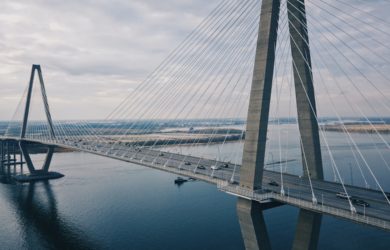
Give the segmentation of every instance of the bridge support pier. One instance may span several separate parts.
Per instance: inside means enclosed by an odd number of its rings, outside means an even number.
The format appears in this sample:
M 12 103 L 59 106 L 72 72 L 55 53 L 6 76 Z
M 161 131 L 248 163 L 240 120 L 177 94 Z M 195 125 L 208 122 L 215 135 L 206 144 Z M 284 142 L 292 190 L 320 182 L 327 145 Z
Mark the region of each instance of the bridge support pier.
M 3 165 L 4 155 L 4 147 L 3 140 L 1 140 L 0 143 L 0 167 L 3 167 L 4 163 Z
M 54 154 L 54 146 L 48 146 L 48 149 L 44 163 L 42 167 L 42 169 L 38 170 L 35 167 L 31 159 L 30 154 L 29 154 L 27 145 L 22 141 L 19 142 L 19 147 L 26 161 L 26 164 L 30 173 L 33 174 L 40 173 L 38 172 L 48 173 L 48 169 L 49 169 L 53 154 Z
M 319 238 L 322 215 L 308 210 L 300 209 L 297 227 L 292 249 L 297 250 L 306 249 L 313 250 L 317 249 Z
M 270 242 L 263 214 L 263 210 L 265 209 L 262 204 L 252 201 L 241 198 L 238 198 L 237 203 L 237 213 L 241 230 L 242 235 L 244 242 L 246 250 L 258 250 L 256 249 L 266 250 L 271 249 Z
M 20 141 L 19 144 L 20 151 L 26 162 L 27 167 L 29 171 L 29 174 L 24 174 L 18 175 L 14 177 L 15 180 L 21 182 L 28 182 L 44 180 L 53 179 L 57 179 L 63 177 L 64 175 L 60 173 L 56 172 L 52 172 L 48 171 L 49 169 L 53 154 L 54 154 L 54 146 L 50 145 L 47 146 L 48 148 L 44 162 L 41 169 L 36 169 L 30 156 L 30 154 L 28 151 L 28 143 L 24 142 L 25 141 Z
M 1 141 L 0 146 L 0 160 L 1 160 L 0 164 L 2 168 L 7 167 L 8 170 L 12 164 L 13 165 L 14 165 L 15 157 L 15 153 L 11 151 L 10 142 L 6 140 L 5 141 Z M 13 154 L 14 158 L 12 160 L 11 157 Z
M 10 156 L 11 158 L 10 150 L 9 141 L 6 141 L 6 154 L 7 166 L 8 170 L 10 167 L 10 163 L 11 161 Z
M 24 172 L 23 171 L 23 158 L 21 150 L 19 150 L 18 146 L 18 142 L 13 140 L 0 140 L 0 167 L 3 172 L 4 173 L 11 174 L 12 170 L 15 175 L 18 171 L 17 170 L 17 166 L 20 165 L 20 173 Z

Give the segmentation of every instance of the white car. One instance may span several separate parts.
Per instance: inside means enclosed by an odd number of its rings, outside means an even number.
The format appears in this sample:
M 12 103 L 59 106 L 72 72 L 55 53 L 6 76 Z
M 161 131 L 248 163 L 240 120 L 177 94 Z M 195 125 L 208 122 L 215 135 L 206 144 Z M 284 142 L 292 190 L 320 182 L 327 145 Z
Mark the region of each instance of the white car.
M 211 168 L 211 170 L 218 170 L 221 168 L 218 166 L 212 165 Z

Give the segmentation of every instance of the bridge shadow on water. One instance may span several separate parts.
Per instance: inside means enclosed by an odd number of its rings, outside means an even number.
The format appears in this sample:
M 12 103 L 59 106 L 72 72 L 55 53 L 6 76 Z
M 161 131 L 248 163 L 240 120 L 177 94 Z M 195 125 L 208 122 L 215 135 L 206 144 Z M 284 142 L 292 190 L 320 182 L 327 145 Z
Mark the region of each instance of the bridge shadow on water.
M 18 221 L 23 233 L 24 246 L 29 249 L 33 249 L 37 246 L 37 242 L 46 249 L 98 249 L 102 247 L 94 240 L 88 238 L 88 236 L 75 225 L 62 216 L 58 211 L 55 193 L 52 189 L 51 184 L 47 181 L 19 185 L 13 181 L 12 176 L 16 173 L 8 171 L 7 168 L 0 168 L 0 182 L 4 184 L 8 184 L 12 186 L 7 193 L 10 203 L 13 205 Z

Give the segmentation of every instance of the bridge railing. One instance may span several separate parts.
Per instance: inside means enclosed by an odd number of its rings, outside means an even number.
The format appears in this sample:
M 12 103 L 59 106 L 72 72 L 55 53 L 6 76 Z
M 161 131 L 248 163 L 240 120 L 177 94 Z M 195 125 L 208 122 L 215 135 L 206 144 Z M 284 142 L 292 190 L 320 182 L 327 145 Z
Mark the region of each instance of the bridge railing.
M 261 202 L 265 200 L 272 199 L 274 198 L 274 193 L 268 192 L 256 192 L 252 190 L 244 188 L 238 185 L 233 185 L 226 181 L 219 181 L 217 184 L 218 189 L 225 192 L 247 199 L 251 200 L 255 200 Z
M 388 230 L 390 230 L 390 224 L 388 221 L 377 218 L 356 212 L 352 213 L 351 211 L 345 209 L 333 207 L 326 205 L 317 203 L 317 204 L 310 201 L 305 200 L 287 196 L 283 196 L 279 194 L 273 193 L 273 199 L 289 204 L 299 207 L 314 211 L 319 211 L 319 212 L 328 214 L 343 218 L 349 219 L 353 221 L 378 227 Z
M 382 228 L 386 230 L 390 230 L 390 224 L 388 221 L 377 218 L 363 214 L 359 212 L 352 213 L 351 211 L 344 209 L 321 204 L 306 200 L 282 195 L 274 192 L 254 191 L 249 189 L 243 188 L 238 185 L 233 185 L 225 181 L 221 181 L 216 184 L 219 190 L 247 199 L 262 202 L 269 199 L 292 205 L 298 207 L 316 212 L 323 213 L 331 215 L 342 218 L 349 219 L 356 222 Z

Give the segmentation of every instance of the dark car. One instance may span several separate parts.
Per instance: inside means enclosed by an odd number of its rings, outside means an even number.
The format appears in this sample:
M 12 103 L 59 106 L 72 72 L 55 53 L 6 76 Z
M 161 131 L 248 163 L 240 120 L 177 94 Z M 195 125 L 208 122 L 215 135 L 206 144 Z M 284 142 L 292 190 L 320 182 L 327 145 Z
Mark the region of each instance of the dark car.
M 221 165 L 223 166 L 221 167 L 227 168 L 230 166 L 226 163 L 225 163 Z
M 185 161 L 185 165 L 191 165 L 191 163 L 187 161 L 186 163 Z
M 268 184 L 272 186 L 279 186 L 279 185 L 275 180 L 274 182 L 273 180 L 268 183 Z
M 359 199 L 352 199 L 352 203 L 354 203 L 355 205 L 367 207 L 371 206 L 369 204 L 369 203 L 366 202 L 366 201 Z
M 201 165 L 200 165 L 196 168 L 204 170 L 206 169 L 205 166 Z

